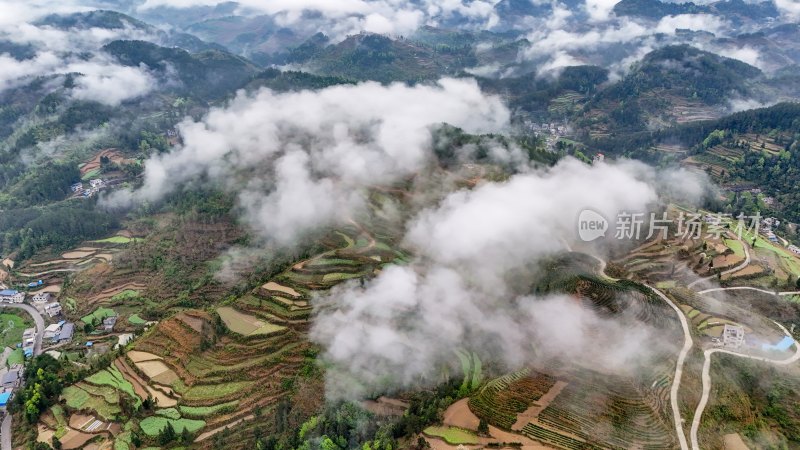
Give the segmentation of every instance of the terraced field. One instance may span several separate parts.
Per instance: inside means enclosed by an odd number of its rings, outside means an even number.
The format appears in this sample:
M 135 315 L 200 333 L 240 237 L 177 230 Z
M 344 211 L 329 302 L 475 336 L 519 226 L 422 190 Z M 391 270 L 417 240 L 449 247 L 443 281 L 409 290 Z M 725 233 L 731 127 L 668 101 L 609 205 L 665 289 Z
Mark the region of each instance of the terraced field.
M 158 408 L 155 415 L 139 419 L 138 424 L 147 436 L 154 437 L 169 423 L 179 432 L 185 428 L 202 440 L 227 426 L 248 427 L 254 411 L 272 407 L 287 394 L 292 381 L 305 363 L 305 354 L 312 348 L 306 337 L 311 306 L 309 301 L 315 291 L 329 288 L 347 279 L 370 276 L 383 265 L 403 256 L 364 231 L 359 225 L 342 229 L 327 240 L 330 249 L 294 264 L 254 290 L 211 312 L 189 309 L 160 322 L 145 333 L 124 356 L 114 362 L 114 380 L 105 374 L 94 378 L 107 384 L 122 377 L 125 391 L 139 398 L 149 396 L 155 399 Z M 136 286 L 118 286 L 100 293 L 100 297 L 131 296 Z M 80 397 L 79 384 L 72 388 L 71 396 Z

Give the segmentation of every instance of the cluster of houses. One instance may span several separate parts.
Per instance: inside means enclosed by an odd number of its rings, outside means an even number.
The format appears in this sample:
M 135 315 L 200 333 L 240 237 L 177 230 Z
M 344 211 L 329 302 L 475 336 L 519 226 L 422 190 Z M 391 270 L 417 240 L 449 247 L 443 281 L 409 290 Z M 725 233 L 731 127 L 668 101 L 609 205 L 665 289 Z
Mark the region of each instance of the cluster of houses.
M 39 311 L 51 318 L 58 316 L 62 313 L 62 308 L 59 302 L 55 301 L 54 297 L 49 293 L 45 292 L 41 292 L 36 294 L 32 297 L 32 301 Z
M 25 298 L 25 293 L 16 290 L 10 289 L 0 290 L 0 303 L 22 303 Z
M 55 344 L 59 344 L 69 342 L 72 340 L 74 333 L 74 323 L 63 321 L 52 324 L 45 328 L 43 336 L 43 339 Z
M 0 369 L 0 411 L 5 412 L 8 404 L 10 401 L 14 390 L 20 386 L 24 373 L 24 367 L 20 364 L 15 364 L 10 367 Z
M 773 243 L 778 243 L 779 239 L 778 238 L 773 231 L 773 227 L 777 227 L 780 225 L 780 221 L 777 218 L 771 217 L 762 218 L 759 229 L 760 233 L 768 240 Z
M 553 150 L 557 141 L 560 137 L 565 136 L 570 132 L 567 126 L 563 124 L 553 123 L 539 123 L 527 120 L 523 123 L 523 127 L 537 136 L 544 137 L 548 149 Z
M 89 180 L 89 187 L 85 188 L 82 182 L 75 183 L 71 187 L 71 191 L 77 195 L 81 195 L 85 198 L 91 197 L 98 192 L 105 186 L 105 182 L 102 179 L 99 178 L 95 179 Z

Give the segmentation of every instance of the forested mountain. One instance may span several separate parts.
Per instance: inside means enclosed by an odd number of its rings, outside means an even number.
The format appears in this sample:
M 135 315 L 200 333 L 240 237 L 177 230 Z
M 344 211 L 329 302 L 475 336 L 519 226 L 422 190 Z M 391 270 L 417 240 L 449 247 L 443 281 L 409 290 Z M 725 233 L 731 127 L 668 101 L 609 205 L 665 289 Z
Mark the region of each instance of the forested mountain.
M 312 72 L 358 80 L 374 80 L 382 82 L 401 81 L 413 82 L 434 79 L 441 76 L 458 73 L 461 69 L 475 65 L 477 61 L 471 46 L 467 45 L 450 46 L 442 44 L 434 46 L 429 46 L 406 39 L 394 39 L 377 34 L 365 33 L 348 37 L 340 43 L 330 44 L 324 36 L 318 35 L 292 51 L 287 58 L 287 62 L 301 64 Z
M 181 84 L 179 91 L 181 95 L 196 96 L 203 98 L 218 98 L 224 96 L 245 84 L 258 69 L 255 65 L 242 58 L 220 50 L 210 50 L 194 54 L 178 48 L 167 48 L 143 41 L 112 41 L 102 49 L 116 58 L 120 63 L 130 66 L 138 66 L 143 63 L 166 79 L 174 69 Z

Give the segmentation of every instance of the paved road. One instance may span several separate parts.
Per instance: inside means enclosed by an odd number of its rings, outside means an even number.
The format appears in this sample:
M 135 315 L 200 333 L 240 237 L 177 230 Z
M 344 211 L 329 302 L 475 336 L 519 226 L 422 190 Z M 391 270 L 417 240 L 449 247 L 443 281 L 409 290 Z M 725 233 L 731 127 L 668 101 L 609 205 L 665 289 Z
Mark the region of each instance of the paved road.
M 39 312 L 32 306 L 25 304 L 3 304 L 4 308 L 22 309 L 29 313 L 34 320 L 37 331 L 34 346 L 34 355 L 41 355 L 42 347 L 42 340 L 45 327 L 43 318 Z M 12 419 L 10 414 L 6 414 L 0 426 L 0 450 L 12 450 Z
M 715 353 L 723 353 L 738 356 L 744 358 L 781 365 L 787 365 L 800 360 L 800 345 L 796 345 L 796 351 L 791 357 L 779 360 L 768 358 L 749 355 L 719 348 L 708 349 L 704 353 L 704 363 L 702 371 L 702 381 L 703 389 L 701 398 L 694 415 L 690 433 L 692 446 L 692 450 L 701 450 L 698 441 L 698 433 L 702 415 L 709 399 L 711 388 L 711 381 L 710 372 L 711 356 Z M 782 329 L 786 336 L 792 336 L 787 329 L 775 321 L 775 324 Z
M 667 296 L 657 289 L 648 285 L 647 287 L 655 293 L 669 305 L 676 313 L 681 323 L 684 335 L 684 344 L 679 354 L 670 393 L 670 399 L 674 420 L 674 424 L 681 450 L 687 450 L 689 449 L 686 437 L 683 428 L 683 421 L 680 414 L 680 410 L 678 402 L 678 397 L 684 364 L 687 355 L 693 345 L 693 341 L 691 335 L 687 319 L 679 307 L 672 302 Z
M 740 264 L 730 269 L 721 272 L 720 275 L 724 275 L 738 271 L 748 266 L 751 261 L 751 257 L 748 248 L 748 244 L 742 240 L 737 238 L 742 244 L 743 249 L 745 253 L 745 260 Z M 711 276 L 699 279 L 687 285 L 688 288 L 692 288 L 693 286 L 702 282 L 709 281 L 716 278 L 716 274 Z

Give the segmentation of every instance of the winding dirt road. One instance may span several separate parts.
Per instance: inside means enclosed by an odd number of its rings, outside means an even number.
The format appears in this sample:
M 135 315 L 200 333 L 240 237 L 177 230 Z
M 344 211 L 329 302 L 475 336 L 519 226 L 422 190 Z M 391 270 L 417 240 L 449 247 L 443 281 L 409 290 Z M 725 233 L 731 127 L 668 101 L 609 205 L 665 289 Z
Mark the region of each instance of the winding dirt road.
M 796 348 L 795 354 L 788 358 L 779 360 L 749 355 L 718 348 L 709 349 L 704 352 L 704 363 L 702 371 L 702 381 L 703 389 L 701 398 L 699 402 L 693 418 L 690 434 L 692 446 L 692 450 L 700 450 L 698 439 L 698 433 L 703 413 L 706 407 L 710 396 L 711 386 L 710 368 L 711 360 L 711 356 L 715 353 L 723 353 L 754 360 L 781 365 L 787 365 L 800 360 L 800 345 L 795 344 Z M 773 321 L 784 332 L 786 336 L 792 336 L 787 329 L 778 323 Z
M 676 313 L 681 323 L 684 335 L 684 344 L 678 356 L 675 372 L 670 392 L 670 399 L 676 433 L 678 438 L 681 450 L 687 450 L 689 449 L 686 437 L 683 428 L 683 419 L 681 418 L 678 400 L 678 396 L 685 360 L 688 353 L 692 347 L 693 343 L 687 319 L 678 306 L 664 294 L 656 288 L 646 285 L 650 289 L 670 306 Z

